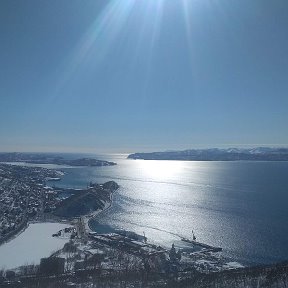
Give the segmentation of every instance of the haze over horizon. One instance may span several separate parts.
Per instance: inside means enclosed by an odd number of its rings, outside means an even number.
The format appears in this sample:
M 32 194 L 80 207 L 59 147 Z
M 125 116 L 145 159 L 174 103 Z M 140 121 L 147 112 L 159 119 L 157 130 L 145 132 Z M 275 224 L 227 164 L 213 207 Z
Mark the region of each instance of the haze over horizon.
M 0 56 L 0 151 L 39 152 L 140 152 L 162 150 L 181 150 L 193 148 L 255 146 L 288 146 L 287 114 L 288 100 L 288 2 L 284 0 L 271 1 L 267 0 L 176 0 L 87 0 L 83 1 L 65 0 L 38 1 L 34 0 L 20 1 L 1 0 L 0 5 L 0 31 L 1 35 Z

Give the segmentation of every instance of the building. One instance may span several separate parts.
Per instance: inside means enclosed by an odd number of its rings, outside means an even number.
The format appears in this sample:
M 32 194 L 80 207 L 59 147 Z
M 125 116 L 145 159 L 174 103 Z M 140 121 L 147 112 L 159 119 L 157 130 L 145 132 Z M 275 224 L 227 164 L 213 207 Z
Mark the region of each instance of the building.
M 55 275 L 64 274 L 65 260 L 64 258 L 56 257 L 53 257 L 49 258 L 42 258 L 40 262 L 40 274 L 45 275 Z

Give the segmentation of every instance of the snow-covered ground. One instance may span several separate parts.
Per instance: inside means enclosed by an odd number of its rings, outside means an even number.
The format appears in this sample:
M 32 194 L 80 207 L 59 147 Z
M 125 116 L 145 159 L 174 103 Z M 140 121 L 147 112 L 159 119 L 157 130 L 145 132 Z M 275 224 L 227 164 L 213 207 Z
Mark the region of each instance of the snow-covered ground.
M 38 223 L 36 224 L 30 224 L 28 228 L 21 234 L 11 241 L 0 246 L 0 268 L 10 269 L 26 264 L 39 264 L 41 258 L 50 256 L 51 252 L 62 248 L 65 243 L 69 241 L 69 239 L 60 239 L 57 237 L 52 237 L 52 234 L 56 233 L 60 230 L 65 228 L 70 226 L 69 225 L 57 223 Z

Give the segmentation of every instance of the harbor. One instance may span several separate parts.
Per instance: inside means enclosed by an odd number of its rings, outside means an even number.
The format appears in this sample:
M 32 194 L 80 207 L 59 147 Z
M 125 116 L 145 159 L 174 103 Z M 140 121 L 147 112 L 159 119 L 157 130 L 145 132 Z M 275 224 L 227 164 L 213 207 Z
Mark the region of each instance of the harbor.
M 189 243 L 195 246 L 201 247 L 202 248 L 202 252 L 221 252 L 222 250 L 222 248 L 220 247 L 214 247 L 203 243 L 197 242 L 197 241 L 185 238 L 181 238 L 182 241 Z

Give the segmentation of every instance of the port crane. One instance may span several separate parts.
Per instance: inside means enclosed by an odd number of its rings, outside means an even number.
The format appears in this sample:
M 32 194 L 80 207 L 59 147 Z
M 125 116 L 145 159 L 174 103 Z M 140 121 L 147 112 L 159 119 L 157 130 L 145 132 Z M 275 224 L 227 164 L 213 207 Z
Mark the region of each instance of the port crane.
M 193 241 L 196 241 L 196 237 L 193 230 L 192 229 Z

